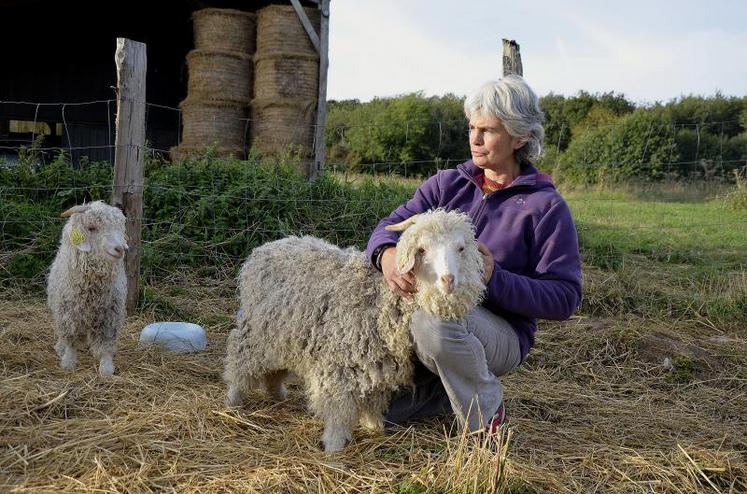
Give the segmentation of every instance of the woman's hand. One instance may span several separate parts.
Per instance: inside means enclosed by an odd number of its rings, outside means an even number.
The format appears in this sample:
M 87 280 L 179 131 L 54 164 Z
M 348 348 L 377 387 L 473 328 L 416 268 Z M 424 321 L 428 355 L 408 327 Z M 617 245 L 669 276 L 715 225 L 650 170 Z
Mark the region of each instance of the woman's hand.
M 494 258 L 492 253 L 484 243 L 478 241 L 478 251 L 482 254 L 484 263 L 484 267 L 483 282 L 487 285 L 491 278 L 494 270 Z M 382 266 L 383 268 L 383 261 Z
M 381 260 L 381 264 L 382 272 L 386 280 L 388 285 L 393 292 L 403 297 L 412 297 L 412 294 L 416 291 L 415 286 L 416 280 L 414 274 L 410 272 L 401 275 L 397 272 L 395 260 L 396 258 L 396 247 L 393 246 L 386 249 L 382 255 Z

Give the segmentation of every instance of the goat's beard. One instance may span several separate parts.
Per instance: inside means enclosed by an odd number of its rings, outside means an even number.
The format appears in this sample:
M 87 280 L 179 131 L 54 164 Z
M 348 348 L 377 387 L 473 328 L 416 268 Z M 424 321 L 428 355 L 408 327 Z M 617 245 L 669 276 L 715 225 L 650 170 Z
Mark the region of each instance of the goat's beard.
M 464 279 L 452 293 L 445 294 L 432 284 L 424 283 L 418 283 L 415 298 L 418 306 L 430 314 L 445 320 L 456 320 L 465 318 L 468 312 L 478 305 L 482 301 L 486 287 L 479 278 L 474 279 Z
M 106 254 L 101 254 L 93 252 L 76 252 L 77 258 L 76 260 L 78 268 L 81 272 L 93 274 L 101 276 L 113 276 L 121 265 L 123 265 L 123 260 L 104 257 Z

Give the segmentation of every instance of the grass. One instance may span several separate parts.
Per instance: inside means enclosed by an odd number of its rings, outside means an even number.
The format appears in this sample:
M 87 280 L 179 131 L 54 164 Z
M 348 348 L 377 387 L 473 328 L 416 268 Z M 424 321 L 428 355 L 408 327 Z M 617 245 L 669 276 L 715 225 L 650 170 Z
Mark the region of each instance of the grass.
M 606 190 L 571 191 L 565 194 L 577 223 L 585 269 L 585 300 L 583 309 L 586 313 L 611 315 L 636 314 L 644 317 L 665 318 L 669 317 L 715 321 L 737 327 L 747 325 L 747 210 L 730 207 L 723 199 L 723 190 L 682 190 L 663 184 L 660 191 L 650 186 L 645 193 L 640 189 L 610 191 Z
M 687 263 L 697 272 L 697 268 L 708 270 L 737 269 L 745 265 L 745 247 L 747 243 L 747 211 L 731 208 L 720 199 L 690 202 L 656 200 L 657 196 L 642 199 L 633 194 L 617 192 L 595 192 L 583 193 L 576 192 L 565 194 L 578 225 L 584 249 L 589 253 L 591 263 L 599 263 L 594 257 L 605 257 L 610 250 L 622 254 L 641 254 L 652 260 L 672 264 Z

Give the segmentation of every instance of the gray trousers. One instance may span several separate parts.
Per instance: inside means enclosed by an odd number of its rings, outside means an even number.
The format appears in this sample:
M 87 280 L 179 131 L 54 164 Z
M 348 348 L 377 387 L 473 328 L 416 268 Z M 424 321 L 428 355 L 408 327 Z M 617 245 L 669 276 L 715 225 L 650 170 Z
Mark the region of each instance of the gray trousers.
M 415 313 L 411 326 L 414 348 L 419 361 L 415 366 L 414 389 L 407 389 L 393 399 L 385 417 L 386 421 L 397 424 L 416 419 L 452 412 L 472 431 L 478 430 L 485 426 L 503 401 L 503 386 L 498 378 L 518 366 L 522 362 L 518 336 L 508 322 L 479 306 L 469 313 L 466 319 L 458 321 L 445 321 L 420 311 Z

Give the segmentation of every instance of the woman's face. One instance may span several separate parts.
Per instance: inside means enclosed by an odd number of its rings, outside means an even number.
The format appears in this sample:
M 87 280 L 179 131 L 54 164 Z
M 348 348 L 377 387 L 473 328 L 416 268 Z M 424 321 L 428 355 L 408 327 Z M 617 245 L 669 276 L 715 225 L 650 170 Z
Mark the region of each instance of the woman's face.
M 502 171 L 514 166 L 518 165 L 514 157 L 514 152 L 525 144 L 525 139 L 512 137 L 505 129 L 500 119 L 474 112 L 469 121 L 469 140 L 472 158 L 475 165 L 482 169 L 488 169 L 496 171 Z

